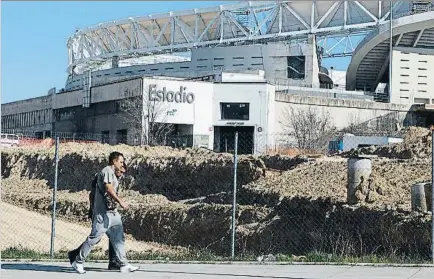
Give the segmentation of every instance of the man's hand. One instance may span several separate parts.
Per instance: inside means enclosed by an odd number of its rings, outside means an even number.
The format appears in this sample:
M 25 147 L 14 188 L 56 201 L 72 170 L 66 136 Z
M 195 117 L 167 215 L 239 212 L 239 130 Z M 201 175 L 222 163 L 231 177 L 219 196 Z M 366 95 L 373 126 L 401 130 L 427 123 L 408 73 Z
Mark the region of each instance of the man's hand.
M 119 204 L 124 210 L 128 210 L 129 206 L 127 203 L 121 200 L 120 199 Z
M 113 186 L 110 184 L 105 184 L 106 190 L 109 195 L 125 210 L 127 210 L 129 207 L 127 203 L 126 203 L 121 199 L 118 196 L 114 190 Z

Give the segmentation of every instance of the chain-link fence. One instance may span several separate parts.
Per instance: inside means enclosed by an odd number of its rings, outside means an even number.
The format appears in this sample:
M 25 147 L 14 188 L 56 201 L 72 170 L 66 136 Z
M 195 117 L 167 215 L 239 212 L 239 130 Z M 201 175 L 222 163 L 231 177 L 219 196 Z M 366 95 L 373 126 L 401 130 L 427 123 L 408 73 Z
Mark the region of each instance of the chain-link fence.
M 25 146 L 40 145 L 45 143 L 53 146 L 55 138 L 59 138 L 61 143 L 71 142 L 72 143 L 101 143 L 114 145 L 123 144 L 134 146 L 142 145 L 157 146 L 167 146 L 175 148 L 187 148 L 208 146 L 209 135 L 162 135 L 150 136 L 145 139 L 142 138 L 138 135 L 129 135 L 125 132 L 120 132 L 116 134 L 102 133 L 83 133 L 61 132 L 40 132 L 13 130 L 2 130 L 2 141 L 4 145 Z
M 51 233 L 54 227 L 52 214 L 56 212 L 53 207 L 52 200 L 57 198 L 52 196 L 57 174 L 55 159 L 57 153 L 55 149 L 55 142 L 51 140 L 32 139 L 25 140 L 14 134 L 1 133 L 1 140 L 2 153 L 1 160 L 2 184 L 1 193 L 2 197 L 1 210 L 2 244 L 1 242 L 2 257 L 33 258 L 43 255 L 50 255 Z M 67 230 L 61 225 L 56 228 L 60 235 L 68 233 L 72 236 L 76 234 L 76 230 Z M 27 148 L 30 140 L 37 148 Z M 17 149 L 20 144 L 26 147 L 21 148 Z
M 429 262 L 432 256 L 432 135 L 427 129 L 412 128 L 399 135 L 386 135 L 330 134 L 317 136 L 284 135 L 253 133 L 246 130 L 215 135 L 209 148 L 210 138 L 203 136 L 185 136 L 169 140 L 181 143 L 153 147 L 145 146 L 97 144 L 89 140 L 93 134 L 84 141 L 53 135 L 60 140 L 57 150 L 55 140 L 28 135 L 19 137 L 17 146 L 3 144 L 15 138 L 2 135 L 2 253 L 3 257 L 24 258 L 53 257 L 67 259 L 67 251 L 77 248 L 88 237 L 91 222 L 88 218 L 89 193 L 94 175 L 107 165 L 109 152 L 119 151 L 124 154 L 127 170 L 120 178 L 119 196 L 131 206 L 128 210 L 119 209 L 123 219 L 128 257 L 133 259 L 210 260 L 230 258 L 248 260 L 402 262 Z M 94 249 L 90 256 L 107 259 L 109 240 L 105 237 Z M 181 142 L 185 137 L 187 144 Z

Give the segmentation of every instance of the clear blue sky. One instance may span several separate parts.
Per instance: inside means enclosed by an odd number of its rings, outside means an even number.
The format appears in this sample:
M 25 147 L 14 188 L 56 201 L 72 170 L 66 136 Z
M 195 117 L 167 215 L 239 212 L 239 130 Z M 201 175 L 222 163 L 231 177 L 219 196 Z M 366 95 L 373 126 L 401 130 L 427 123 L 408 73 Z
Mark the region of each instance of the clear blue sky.
M 53 1 L 41 2 L 7 2 L 1 1 L 1 95 L 3 103 L 45 95 L 51 87 L 59 89 L 64 87 L 67 75 L 66 70 L 68 61 L 68 54 L 66 44 L 67 38 L 74 33 L 75 28 L 82 28 L 102 22 L 119 19 L 131 16 L 136 16 L 170 11 L 212 6 L 228 3 L 228 1 L 201 2 L 195 1 L 171 2 L 167 1 L 141 2 L 106 2 L 100 1 L 90 2 L 86 1 L 68 2 Z
M 1 91 L 2 103 L 10 102 L 40 96 L 47 94 L 48 90 L 53 87 L 59 89 L 64 87 L 67 75 L 66 71 L 68 55 L 66 44 L 67 38 L 72 35 L 76 28 L 82 28 L 102 22 L 119 19 L 131 16 L 136 16 L 162 12 L 219 5 L 228 3 L 230 1 L 193 1 L 171 2 L 167 1 L 141 2 L 105 2 L 101 1 L 91 2 L 86 1 L 68 2 L 59 1 L 35 2 L 7 2 L 1 1 Z

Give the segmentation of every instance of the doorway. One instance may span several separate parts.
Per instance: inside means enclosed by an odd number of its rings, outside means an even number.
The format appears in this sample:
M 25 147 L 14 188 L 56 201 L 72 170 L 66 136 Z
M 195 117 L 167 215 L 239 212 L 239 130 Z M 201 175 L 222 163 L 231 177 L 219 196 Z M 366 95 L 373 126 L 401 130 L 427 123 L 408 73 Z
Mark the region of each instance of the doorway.
M 238 154 L 254 154 L 254 126 L 214 126 L 214 150 L 217 152 L 233 153 L 235 146 L 235 132 L 238 132 Z

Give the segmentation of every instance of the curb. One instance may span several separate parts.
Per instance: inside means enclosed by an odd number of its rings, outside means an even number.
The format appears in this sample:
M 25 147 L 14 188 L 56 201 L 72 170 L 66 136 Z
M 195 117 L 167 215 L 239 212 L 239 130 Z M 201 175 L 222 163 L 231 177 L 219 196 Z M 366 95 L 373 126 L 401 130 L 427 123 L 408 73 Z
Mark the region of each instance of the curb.
M 147 260 L 132 260 L 128 262 L 139 264 L 186 264 L 191 265 L 195 264 L 210 265 L 278 265 L 311 266 L 315 265 L 330 266 L 344 266 L 367 267 L 434 267 L 434 264 L 405 264 L 383 263 L 350 263 L 328 262 L 252 262 L 246 262 L 217 261 L 181 261 Z M 42 259 L 38 260 L 30 259 L 1 259 L 1 263 L 8 263 L 17 262 L 24 263 L 43 262 L 50 263 L 54 262 L 63 263 L 67 263 L 70 261 L 63 259 Z M 91 260 L 87 263 L 107 263 L 107 260 Z

